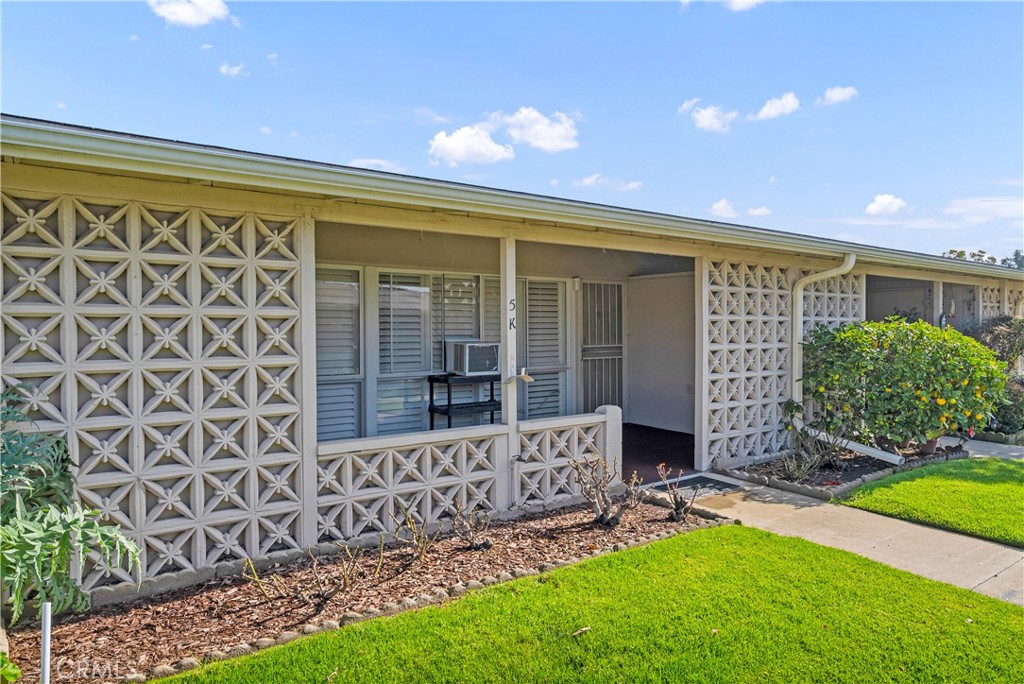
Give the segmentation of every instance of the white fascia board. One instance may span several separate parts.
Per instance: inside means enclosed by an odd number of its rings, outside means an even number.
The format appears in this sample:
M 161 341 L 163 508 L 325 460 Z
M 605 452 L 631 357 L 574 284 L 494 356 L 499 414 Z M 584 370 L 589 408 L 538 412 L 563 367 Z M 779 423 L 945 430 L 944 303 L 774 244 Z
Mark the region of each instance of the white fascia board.
M 69 126 L 50 122 L 4 116 L 0 128 L 0 152 L 5 156 L 57 163 L 89 166 L 125 172 L 147 173 L 246 186 L 262 189 L 405 204 L 427 208 L 485 214 L 513 220 L 581 224 L 614 231 L 835 258 L 854 252 L 861 263 L 959 273 L 984 278 L 1024 280 L 1024 272 L 1002 267 L 783 232 L 481 187 L 179 142 Z

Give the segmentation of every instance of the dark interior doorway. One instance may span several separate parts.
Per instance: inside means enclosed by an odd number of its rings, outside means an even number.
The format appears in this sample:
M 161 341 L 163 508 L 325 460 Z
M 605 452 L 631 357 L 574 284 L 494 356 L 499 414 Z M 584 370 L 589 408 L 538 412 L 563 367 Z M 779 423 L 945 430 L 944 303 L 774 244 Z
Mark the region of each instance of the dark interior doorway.
M 694 468 L 694 435 L 686 433 L 677 432 L 636 424 L 623 424 L 623 477 L 627 479 L 635 469 L 645 484 L 658 482 L 657 465 L 664 462 L 670 469 L 674 478 L 681 468 L 685 474 L 696 472 Z

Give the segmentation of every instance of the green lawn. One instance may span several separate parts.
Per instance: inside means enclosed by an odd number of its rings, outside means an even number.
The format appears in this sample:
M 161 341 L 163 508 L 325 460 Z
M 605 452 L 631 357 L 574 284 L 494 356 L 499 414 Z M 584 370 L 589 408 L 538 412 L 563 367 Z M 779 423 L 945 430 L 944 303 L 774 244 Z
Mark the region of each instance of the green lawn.
M 1024 629 L 1024 609 L 884 566 L 846 552 L 737 525 L 696 532 L 473 593 L 453 603 L 360 623 L 236 660 L 216 663 L 175 678 L 174 682 L 334 682 L 777 682 L 1024 682 L 1020 645 Z
M 990 458 L 978 458 L 945 462 L 894 475 L 860 487 L 844 502 L 848 505 L 894 517 L 927 524 L 1024 548 L 1024 461 L 1013 461 Z

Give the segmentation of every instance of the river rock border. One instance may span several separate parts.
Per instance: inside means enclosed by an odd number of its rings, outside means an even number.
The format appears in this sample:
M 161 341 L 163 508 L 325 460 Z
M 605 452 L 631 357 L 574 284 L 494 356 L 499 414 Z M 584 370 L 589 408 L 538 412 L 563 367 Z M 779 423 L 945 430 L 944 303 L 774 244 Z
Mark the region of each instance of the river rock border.
M 159 664 L 146 673 L 136 672 L 123 677 L 123 682 L 142 682 L 171 676 L 198 668 L 204 664 L 244 656 L 272 647 L 286 644 L 308 635 L 337 630 L 347 625 L 379 617 L 392 615 L 454 600 L 470 592 L 525 577 L 535 576 L 587 560 L 692 532 L 698 529 L 707 529 L 741 522 L 695 506 L 690 512 L 698 519 L 693 528 L 659 532 L 652 535 L 610 545 L 583 554 L 542 563 L 534 568 L 515 567 L 508 571 L 453 585 L 445 589 L 436 589 L 429 594 L 405 597 L 395 602 L 387 602 L 378 607 L 361 612 L 347 612 L 338 620 L 326 620 L 304 624 L 296 630 L 288 630 L 256 639 L 251 643 L 239 643 L 211 648 L 202 660 L 192 657 L 186 657 L 173 664 Z M 658 505 L 669 506 L 666 496 L 663 501 L 658 492 L 650 492 L 644 500 Z
M 751 473 L 738 469 L 714 469 L 718 473 L 753 484 L 762 485 L 818 499 L 826 502 L 848 498 L 853 491 L 863 485 L 897 473 L 908 471 L 936 463 L 968 458 L 970 454 L 967 450 L 962 448 L 957 451 L 916 459 L 903 465 L 886 467 L 857 478 L 853 481 L 834 486 L 822 487 L 790 482 L 773 476 Z

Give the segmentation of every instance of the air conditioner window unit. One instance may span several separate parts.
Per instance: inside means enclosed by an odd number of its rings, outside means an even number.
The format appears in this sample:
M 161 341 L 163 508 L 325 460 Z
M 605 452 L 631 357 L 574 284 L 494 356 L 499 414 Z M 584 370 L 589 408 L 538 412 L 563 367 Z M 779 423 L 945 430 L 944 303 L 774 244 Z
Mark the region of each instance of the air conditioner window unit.
M 494 342 L 484 342 L 477 339 L 447 339 L 446 344 L 446 372 L 467 376 L 497 374 L 500 369 L 500 343 Z

